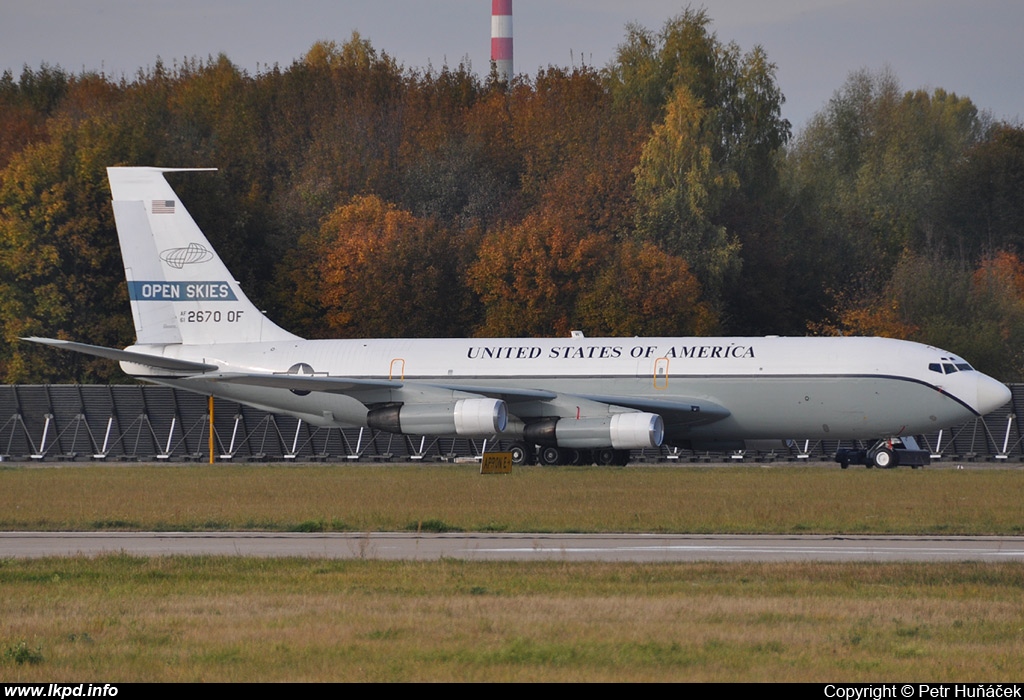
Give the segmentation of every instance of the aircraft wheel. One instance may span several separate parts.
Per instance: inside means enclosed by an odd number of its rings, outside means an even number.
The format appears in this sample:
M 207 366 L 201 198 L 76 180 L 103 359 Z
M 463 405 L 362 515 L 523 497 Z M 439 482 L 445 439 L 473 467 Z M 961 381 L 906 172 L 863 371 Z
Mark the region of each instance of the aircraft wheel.
M 555 447 L 543 447 L 539 455 L 539 459 L 542 464 L 548 466 L 558 466 L 561 462 L 561 457 L 560 450 Z
M 511 445 L 509 451 L 512 456 L 512 463 L 516 466 L 523 466 L 529 464 L 532 460 L 532 450 L 523 443 L 516 442 Z
M 849 465 L 849 461 L 843 460 L 845 461 L 840 461 L 840 465 L 841 469 L 848 469 Z
M 897 459 L 892 449 L 887 447 L 883 447 L 875 451 L 871 458 L 872 465 L 881 469 L 889 469 L 894 468 L 897 464 Z
M 617 451 L 611 448 L 600 448 L 595 450 L 594 451 L 594 460 L 596 464 L 606 466 L 615 464 L 618 456 Z
M 616 455 L 614 464 L 625 467 L 628 463 L 631 455 L 630 450 L 626 449 L 620 450 L 615 450 Z
M 578 465 L 581 463 L 582 457 L 581 451 L 577 449 L 567 448 L 559 450 L 561 458 L 559 463 L 566 465 Z

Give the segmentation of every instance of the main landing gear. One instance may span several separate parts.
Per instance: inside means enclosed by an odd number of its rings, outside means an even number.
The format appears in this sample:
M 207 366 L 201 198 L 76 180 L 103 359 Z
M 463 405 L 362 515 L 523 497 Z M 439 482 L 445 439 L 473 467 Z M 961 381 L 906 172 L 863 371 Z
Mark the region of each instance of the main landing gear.
M 930 455 L 929 451 L 918 449 L 916 441 L 912 438 L 907 437 L 879 441 L 869 449 L 851 448 L 838 448 L 835 455 L 835 461 L 839 463 L 842 469 L 847 469 L 850 464 L 863 464 L 868 468 L 891 469 L 901 465 L 909 466 L 915 469 L 930 463 Z
M 564 448 L 549 446 L 534 446 L 516 441 L 509 449 L 512 455 L 513 465 L 522 466 L 537 463 L 546 466 L 556 466 L 592 464 L 612 466 L 625 466 L 630 456 L 629 450 L 619 450 L 611 448 L 584 449 Z

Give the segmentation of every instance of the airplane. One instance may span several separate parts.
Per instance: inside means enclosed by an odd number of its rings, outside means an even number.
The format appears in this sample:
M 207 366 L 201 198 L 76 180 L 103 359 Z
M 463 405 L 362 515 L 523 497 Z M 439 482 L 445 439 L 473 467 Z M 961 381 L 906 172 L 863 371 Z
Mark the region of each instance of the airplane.
M 126 350 L 33 336 L 29 341 L 118 361 L 124 372 L 138 379 L 231 400 L 326 427 L 360 427 L 400 434 L 511 440 L 515 463 L 567 464 L 587 460 L 602 464 L 626 464 L 632 450 L 671 446 L 700 450 L 741 450 L 759 440 L 781 445 L 786 438 L 870 441 L 870 449 L 836 456 L 888 468 L 900 462 L 892 441 L 953 426 L 995 410 L 1011 400 L 1008 388 L 948 351 L 912 342 L 874 337 L 677 337 L 587 338 L 577 331 L 567 338 L 384 339 L 304 340 L 273 323 L 248 299 L 167 181 L 165 175 L 211 168 L 110 167 L 107 172 L 137 338 Z

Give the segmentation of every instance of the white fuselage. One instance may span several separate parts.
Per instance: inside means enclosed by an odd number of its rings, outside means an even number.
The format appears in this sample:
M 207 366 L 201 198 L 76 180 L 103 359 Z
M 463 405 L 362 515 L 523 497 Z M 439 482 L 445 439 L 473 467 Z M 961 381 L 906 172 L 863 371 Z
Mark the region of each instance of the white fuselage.
M 354 378 L 389 379 L 418 386 L 505 387 L 556 392 L 559 396 L 577 397 L 576 415 L 586 418 L 590 398 L 609 404 L 618 396 L 626 407 L 636 400 L 672 403 L 699 400 L 727 409 L 728 417 L 702 425 L 666 425 L 666 441 L 723 441 L 796 438 L 863 439 L 931 432 L 989 412 L 1006 403 L 1010 394 L 1004 385 L 970 368 L 944 373 L 942 365 L 965 364 L 945 351 L 916 343 L 880 338 L 759 338 L 626 338 L 291 340 L 268 343 L 224 343 L 201 346 L 175 345 L 158 348 L 168 356 L 219 365 L 225 373 L 283 374 L 302 362 L 318 375 Z M 317 424 L 353 426 L 366 425 L 367 403 L 392 401 L 386 390 L 355 399 L 352 395 L 317 392 L 300 395 L 287 389 L 219 383 L 195 377 L 179 382 L 156 370 L 124 363 L 125 370 L 134 375 L 295 415 Z M 536 418 L 544 402 L 510 404 L 510 412 L 523 419 Z M 135 346 L 129 350 L 153 353 L 156 346 Z

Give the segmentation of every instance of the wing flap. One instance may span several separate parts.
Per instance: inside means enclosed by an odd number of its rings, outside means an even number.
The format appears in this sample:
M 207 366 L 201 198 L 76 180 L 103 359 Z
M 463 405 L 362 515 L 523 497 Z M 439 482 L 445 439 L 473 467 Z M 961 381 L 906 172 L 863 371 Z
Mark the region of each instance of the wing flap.
M 406 383 L 401 381 L 380 379 L 368 379 L 315 375 L 222 373 L 202 377 L 213 381 L 303 391 L 315 391 L 329 393 L 350 394 L 354 392 L 382 389 L 401 389 Z
M 329 393 L 348 393 L 378 389 L 400 389 L 421 390 L 431 393 L 438 390 L 463 394 L 499 398 L 511 403 L 527 401 L 545 401 L 557 398 L 559 394 L 547 390 L 409 381 L 403 380 L 357 378 L 320 375 L 224 373 L 203 378 L 218 381 L 303 391 L 317 391 Z
M 673 396 L 672 400 L 668 399 L 628 396 L 583 395 L 582 398 L 608 404 L 661 415 L 667 427 L 690 427 L 713 423 L 732 415 L 729 410 L 718 404 L 703 398 Z
M 493 398 L 500 398 L 511 404 L 527 401 L 549 401 L 559 397 L 558 393 L 546 390 L 505 387 L 494 387 L 452 384 L 430 384 L 439 388 L 466 393 L 472 393 Z

